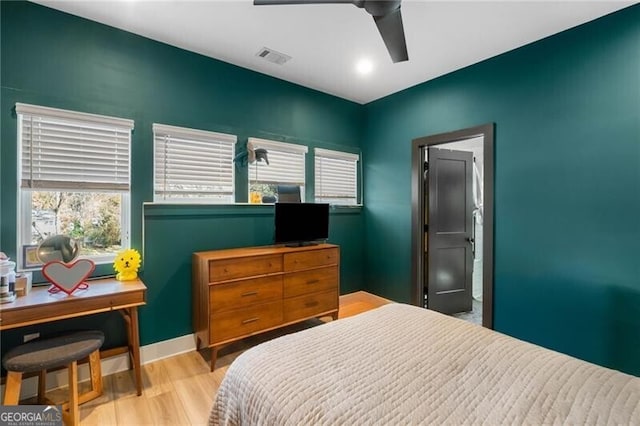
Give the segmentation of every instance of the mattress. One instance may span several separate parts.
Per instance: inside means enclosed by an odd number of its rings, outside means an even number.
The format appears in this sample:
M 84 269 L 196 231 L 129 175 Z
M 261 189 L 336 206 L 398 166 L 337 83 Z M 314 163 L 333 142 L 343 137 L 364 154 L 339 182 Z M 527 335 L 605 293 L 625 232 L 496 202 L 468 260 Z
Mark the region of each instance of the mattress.
M 209 425 L 409 425 L 426 424 L 449 425 L 484 424 L 496 425 L 512 424 L 640 425 L 640 378 L 574 358 L 443 314 L 406 304 L 392 303 L 355 316 L 331 322 L 266 342 L 247 350 L 231 364 L 216 395 L 209 417 Z

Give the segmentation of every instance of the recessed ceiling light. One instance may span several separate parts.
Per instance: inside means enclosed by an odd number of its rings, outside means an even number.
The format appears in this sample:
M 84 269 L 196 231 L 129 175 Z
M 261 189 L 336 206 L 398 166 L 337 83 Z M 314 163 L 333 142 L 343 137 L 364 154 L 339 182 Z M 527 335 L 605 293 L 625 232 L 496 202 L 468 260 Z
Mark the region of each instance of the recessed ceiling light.
M 357 72 L 361 75 L 367 75 L 371 73 L 373 69 L 373 63 L 368 59 L 361 59 L 361 60 L 357 62 L 356 67 Z

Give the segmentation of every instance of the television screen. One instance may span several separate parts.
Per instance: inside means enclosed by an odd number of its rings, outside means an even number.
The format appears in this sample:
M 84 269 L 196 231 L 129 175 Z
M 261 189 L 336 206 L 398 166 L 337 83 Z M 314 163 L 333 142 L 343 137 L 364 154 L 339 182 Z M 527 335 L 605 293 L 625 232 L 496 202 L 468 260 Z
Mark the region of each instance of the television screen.
M 275 244 L 287 244 L 302 245 L 306 243 L 311 243 L 315 241 L 328 239 L 329 233 L 329 204 L 321 203 L 275 203 Z

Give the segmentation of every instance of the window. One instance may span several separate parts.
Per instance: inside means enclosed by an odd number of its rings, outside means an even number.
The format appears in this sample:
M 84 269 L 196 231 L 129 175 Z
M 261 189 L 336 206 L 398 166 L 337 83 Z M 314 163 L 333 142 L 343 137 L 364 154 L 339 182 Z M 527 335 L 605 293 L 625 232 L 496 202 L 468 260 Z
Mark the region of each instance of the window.
M 288 143 L 253 138 L 249 138 L 249 143 L 255 151 L 262 149 L 267 151 L 266 161 L 259 158 L 248 166 L 250 199 L 251 202 L 276 202 L 278 195 L 277 189 L 278 185 L 294 185 L 299 187 L 302 200 L 304 200 L 305 172 L 305 155 L 308 150 L 306 146 Z
M 133 121 L 124 119 L 17 103 L 19 156 L 18 168 L 20 178 L 18 216 L 19 220 L 18 253 L 24 254 L 29 247 L 39 244 L 46 237 L 57 234 L 66 234 L 78 242 L 81 257 L 88 257 L 97 262 L 111 262 L 116 251 L 128 246 L 129 229 L 130 163 L 130 146 Z
M 234 168 L 233 163 L 234 149 L 237 138 L 233 135 L 170 126 L 159 124 L 154 124 L 154 201 L 230 203 L 235 202 L 234 193 Z
M 315 148 L 315 198 L 316 202 L 320 202 L 341 205 L 358 205 L 358 167 L 359 155 L 331 150 Z

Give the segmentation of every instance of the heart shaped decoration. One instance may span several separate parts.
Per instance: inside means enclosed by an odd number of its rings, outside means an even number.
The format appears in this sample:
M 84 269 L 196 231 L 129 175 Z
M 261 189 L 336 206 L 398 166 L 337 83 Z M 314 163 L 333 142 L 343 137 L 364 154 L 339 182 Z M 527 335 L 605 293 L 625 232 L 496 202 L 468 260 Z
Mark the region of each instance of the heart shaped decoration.
M 81 285 L 88 276 L 92 273 L 95 268 L 94 262 L 88 259 L 81 259 L 71 263 L 65 263 L 58 261 L 53 261 L 49 262 L 43 266 L 42 271 L 43 275 L 55 286 L 69 295 Z

